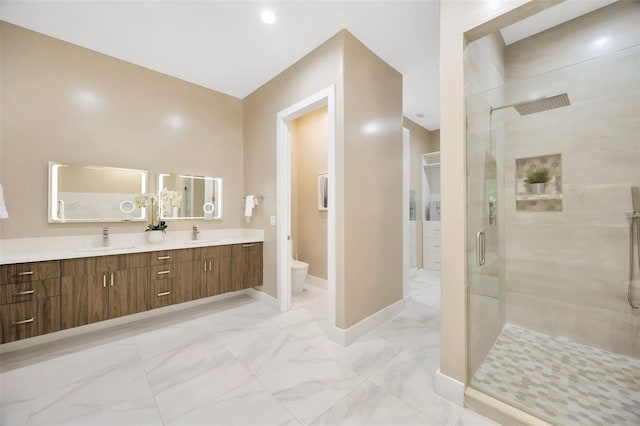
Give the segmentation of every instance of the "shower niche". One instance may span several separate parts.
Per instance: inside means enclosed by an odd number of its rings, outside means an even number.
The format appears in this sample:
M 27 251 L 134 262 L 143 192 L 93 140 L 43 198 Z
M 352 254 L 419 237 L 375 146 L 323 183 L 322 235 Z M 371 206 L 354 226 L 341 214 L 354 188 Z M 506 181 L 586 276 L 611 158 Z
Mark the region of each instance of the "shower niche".
M 558 212 L 562 211 L 562 154 L 550 154 L 540 156 L 516 159 L 516 193 L 515 195 L 517 211 L 541 212 Z M 528 182 L 528 177 L 540 177 L 540 175 L 546 175 L 547 181 L 536 189 L 536 187 Z

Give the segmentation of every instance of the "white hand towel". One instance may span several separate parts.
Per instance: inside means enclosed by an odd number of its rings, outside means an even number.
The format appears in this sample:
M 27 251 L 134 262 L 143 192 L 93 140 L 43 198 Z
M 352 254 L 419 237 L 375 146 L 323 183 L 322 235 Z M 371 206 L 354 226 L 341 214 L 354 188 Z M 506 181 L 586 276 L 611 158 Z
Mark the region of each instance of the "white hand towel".
M 245 216 L 249 218 L 250 217 L 252 216 L 252 211 L 255 205 L 255 196 L 251 195 L 246 196 L 245 212 Z
M 5 203 L 4 198 L 2 185 L 0 183 L 0 218 L 9 218 Z

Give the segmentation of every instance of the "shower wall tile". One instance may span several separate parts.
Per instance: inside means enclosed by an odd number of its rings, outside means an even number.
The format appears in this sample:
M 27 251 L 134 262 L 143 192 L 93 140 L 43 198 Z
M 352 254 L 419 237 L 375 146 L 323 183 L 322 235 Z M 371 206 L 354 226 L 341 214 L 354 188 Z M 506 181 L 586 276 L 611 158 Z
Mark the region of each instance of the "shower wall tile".
M 569 336 L 572 340 L 636 358 L 640 357 L 640 340 L 637 335 L 640 331 L 640 314 L 637 310 L 633 313 L 627 304 L 626 310 L 623 306 L 616 310 L 604 309 L 558 302 L 539 297 L 507 292 L 507 322 L 513 324 L 554 336 Z
M 506 73 L 508 81 L 523 79 L 630 47 L 640 43 L 640 28 L 638 24 L 640 15 L 640 1 L 619 1 L 581 17 L 505 47 Z

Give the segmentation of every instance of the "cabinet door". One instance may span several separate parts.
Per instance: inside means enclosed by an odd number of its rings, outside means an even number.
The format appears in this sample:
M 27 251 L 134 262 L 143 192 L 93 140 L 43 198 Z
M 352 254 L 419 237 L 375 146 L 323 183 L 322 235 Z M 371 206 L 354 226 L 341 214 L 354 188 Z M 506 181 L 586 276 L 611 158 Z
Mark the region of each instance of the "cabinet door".
M 194 300 L 200 296 L 200 290 L 204 277 L 206 264 L 204 260 L 196 260 L 198 261 L 182 262 L 175 263 L 174 291 L 175 291 L 174 297 L 175 303 L 180 303 L 192 300 Z
M 120 270 L 108 274 L 109 281 L 108 285 L 109 291 L 109 318 L 115 318 L 121 316 L 133 314 L 147 310 L 148 290 L 148 268 L 135 268 L 137 269 Z
M 234 291 L 230 287 L 233 282 L 231 270 L 232 270 L 232 264 L 231 257 L 220 257 L 213 260 L 214 286 L 216 292 L 211 295 L 225 293 L 229 291 Z
M 61 279 L 61 311 L 62 329 L 84 325 L 103 320 L 108 318 L 108 274 L 90 274 L 92 275 L 70 276 L 66 276 Z
M 250 288 L 262 285 L 263 255 L 262 243 L 254 243 L 250 244 L 242 244 L 242 260 L 243 288 Z
M 6 305 L 0 307 L 0 322 L 2 325 L 2 343 L 4 343 L 48 333 L 60 330 L 60 297 L 48 297 L 25 302 L 14 303 Z

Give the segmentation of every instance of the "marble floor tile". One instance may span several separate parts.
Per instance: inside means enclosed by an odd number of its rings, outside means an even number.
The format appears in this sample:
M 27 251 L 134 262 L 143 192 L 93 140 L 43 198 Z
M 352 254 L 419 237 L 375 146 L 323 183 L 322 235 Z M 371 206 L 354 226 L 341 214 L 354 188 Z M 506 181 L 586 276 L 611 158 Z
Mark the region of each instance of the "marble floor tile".
M 2 425 L 128 425 L 195 425 L 200 424 L 231 425 L 370 424 L 453 424 L 457 420 L 463 425 L 475 420 L 472 414 L 466 414 L 433 393 L 433 376 L 439 360 L 439 312 L 436 299 L 439 283 L 436 276 L 417 271 L 412 282 L 414 300 L 408 301 L 406 310 L 349 346 L 338 345 L 327 338 L 326 290 L 309 286 L 298 296 L 294 297 L 291 312 L 281 313 L 249 297 L 242 295 L 110 329 L 0 356 L 0 421 Z
M 347 425 L 354 426 L 358 425 L 365 426 L 400 426 L 405 425 L 410 426 L 435 424 L 435 420 L 429 419 L 417 410 L 386 392 L 376 385 L 367 381 L 344 397 L 318 418 L 311 423 L 314 426 L 324 425 L 329 426 Z
M 291 413 L 274 398 L 272 394 L 268 391 L 257 381 L 253 379 L 233 391 L 202 406 L 188 413 L 168 424 L 171 425 L 194 426 L 198 425 L 217 426 L 240 425 L 253 426 L 296 426 L 301 425 Z
M 85 425 L 89 424 L 150 425 L 161 425 L 162 421 L 135 345 L 132 341 L 124 341 L 72 354 L 52 360 L 41 372 L 43 374 L 26 424 L 33 425 Z
M 146 373 L 164 422 L 170 422 L 190 411 L 202 406 L 212 399 L 231 391 L 247 383 L 251 378 L 251 373 L 226 350 L 222 349 L 203 358 L 191 358 L 183 357 L 158 365 Z
M 281 364 L 303 353 L 312 347 L 304 341 L 293 336 L 285 330 L 276 328 L 277 329 L 270 329 L 260 336 L 233 344 L 228 347 L 229 351 L 254 375 L 265 373 L 272 370 Z
M 317 350 L 311 349 L 266 373 L 255 376 L 274 396 L 278 400 L 304 424 L 308 424 L 329 408 L 349 392 L 362 383 L 365 379 L 350 369 Z
M 459 414 L 459 407 L 435 393 L 434 382 L 435 373 L 439 366 L 439 347 L 424 349 L 417 353 L 410 349 L 404 351 L 369 379 L 389 393 L 422 412 L 426 416 L 442 424 L 450 424 Z
M 379 337 L 373 334 L 369 334 L 346 346 L 337 343 L 324 336 L 319 336 L 310 338 L 306 340 L 310 345 L 318 349 L 332 358 L 351 368 L 359 374 L 365 377 L 369 377 L 399 354 L 403 349 L 402 347 Z

